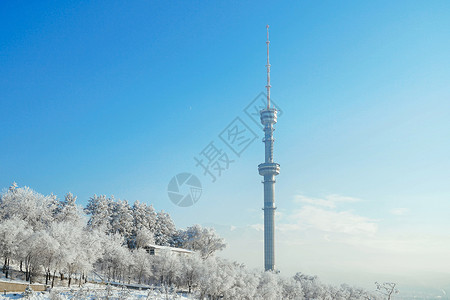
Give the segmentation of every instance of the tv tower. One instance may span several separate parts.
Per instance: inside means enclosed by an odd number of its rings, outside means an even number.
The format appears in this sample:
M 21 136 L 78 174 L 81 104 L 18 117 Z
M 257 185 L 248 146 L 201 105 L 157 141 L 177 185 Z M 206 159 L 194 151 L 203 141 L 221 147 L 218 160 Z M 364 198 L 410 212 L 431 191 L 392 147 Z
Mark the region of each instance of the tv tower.
M 264 131 L 265 135 L 263 141 L 265 145 L 265 162 L 258 165 L 259 174 L 264 177 L 264 209 L 264 260 L 265 270 L 275 270 L 275 251 L 274 247 L 275 227 L 274 223 L 275 211 L 275 199 L 274 195 L 275 185 L 275 176 L 279 174 L 280 168 L 280 164 L 273 162 L 273 147 L 274 139 L 273 137 L 274 125 L 277 121 L 277 110 L 270 107 L 270 73 L 269 52 L 269 25 L 267 25 L 267 42 L 266 40 L 267 48 L 267 83 L 266 87 L 267 91 L 267 107 L 260 111 L 260 120 L 264 127 Z

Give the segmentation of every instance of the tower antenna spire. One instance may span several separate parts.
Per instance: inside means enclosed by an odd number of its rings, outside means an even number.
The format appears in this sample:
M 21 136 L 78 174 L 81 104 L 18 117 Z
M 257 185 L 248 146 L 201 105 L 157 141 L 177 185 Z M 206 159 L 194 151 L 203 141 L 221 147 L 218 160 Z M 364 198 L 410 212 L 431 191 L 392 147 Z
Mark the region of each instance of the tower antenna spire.
M 270 83 L 270 65 L 271 67 L 269 60 L 269 43 L 270 45 L 269 36 L 269 25 L 266 25 L 267 33 L 267 42 L 266 40 L 267 48 L 267 62 L 266 66 L 267 70 L 267 83 L 266 87 L 267 91 L 267 109 L 270 109 L 270 90 L 271 86 Z

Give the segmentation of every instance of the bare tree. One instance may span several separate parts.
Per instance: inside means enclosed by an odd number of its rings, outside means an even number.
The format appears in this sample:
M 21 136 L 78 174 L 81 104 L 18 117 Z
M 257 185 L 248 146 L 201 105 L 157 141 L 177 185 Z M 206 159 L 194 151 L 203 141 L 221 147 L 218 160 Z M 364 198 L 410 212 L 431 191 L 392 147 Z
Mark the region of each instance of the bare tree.
M 386 299 L 389 300 L 391 300 L 393 296 L 393 294 L 398 294 L 399 292 L 397 288 L 396 290 L 396 283 L 391 282 L 387 282 L 381 283 L 375 282 L 376 287 L 376 291 L 381 294 L 387 297 Z

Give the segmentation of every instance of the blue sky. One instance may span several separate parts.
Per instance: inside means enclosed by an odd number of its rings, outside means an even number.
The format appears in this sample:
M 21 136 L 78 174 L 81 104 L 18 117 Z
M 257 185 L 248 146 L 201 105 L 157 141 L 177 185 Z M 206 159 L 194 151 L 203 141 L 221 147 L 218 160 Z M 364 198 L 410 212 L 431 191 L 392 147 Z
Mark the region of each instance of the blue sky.
M 61 197 L 69 191 L 77 195 L 81 205 L 93 194 L 106 194 L 131 201 L 140 200 L 169 212 L 180 227 L 197 223 L 215 226 L 230 242 L 224 256 L 238 259 L 253 267 L 262 267 L 262 187 L 256 166 L 263 161 L 262 131 L 244 113 L 245 107 L 265 89 L 265 25 L 270 23 L 272 78 L 272 97 L 283 110 L 275 132 L 275 160 L 281 164 L 281 174 L 277 177 L 276 198 L 278 209 L 278 266 L 283 273 L 290 274 L 299 271 L 316 274 L 329 281 L 371 285 L 374 280 L 397 280 L 406 284 L 416 284 L 424 273 L 431 274 L 423 286 L 449 286 L 450 252 L 450 175 L 450 104 L 450 3 L 446 1 L 362 1 L 232 2 L 80 1 L 17 1 L 0 3 L 0 186 L 6 188 L 14 181 L 45 194 L 54 193 Z M 194 158 L 212 141 L 229 152 L 218 136 L 238 116 L 260 136 L 238 157 L 228 152 L 233 162 L 213 184 L 195 165 Z M 167 198 L 167 183 L 179 172 L 191 172 L 198 176 L 204 187 L 201 199 L 191 208 L 179 208 Z

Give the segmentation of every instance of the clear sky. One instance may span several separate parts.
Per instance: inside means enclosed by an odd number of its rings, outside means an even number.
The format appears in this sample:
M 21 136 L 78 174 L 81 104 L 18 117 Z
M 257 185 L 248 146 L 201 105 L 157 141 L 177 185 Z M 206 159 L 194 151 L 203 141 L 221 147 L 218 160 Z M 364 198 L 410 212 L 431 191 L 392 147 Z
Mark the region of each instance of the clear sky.
M 450 1 L 297 1 L 289 3 L 237 1 L 186 2 L 146 1 L 1 1 L 0 9 L 0 187 L 6 188 L 15 180 L 20 186 L 27 185 L 44 194 L 54 193 L 61 197 L 69 191 L 77 195 L 82 205 L 94 194 L 106 194 L 130 201 L 140 200 L 170 213 L 180 228 L 196 223 L 215 227 L 230 242 L 223 256 L 239 260 L 251 267 L 263 268 L 262 183 L 256 167 L 265 158 L 261 130 L 243 110 L 265 89 L 266 24 L 270 24 L 272 79 L 272 97 L 282 110 L 275 132 L 275 159 L 282 167 L 276 183 L 277 227 L 277 266 L 283 274 L 291 275 L 298 271 L 319 275 L 324 282 L 357 284 L 372 287 L 374 281 L 397 281 L 404 286 L 450 288 Z M 167 186 L 171 178 L 182 171 L 198 175 L 203 187 L 202 197 L 194 206 L 183 208 L 174 205 L 167 196 Z M 213 184 L 194 160 L 212 142 L 232 161 Z M 238 116 L 258 137 L 238 156 L 220 139 L 220 135 Z

